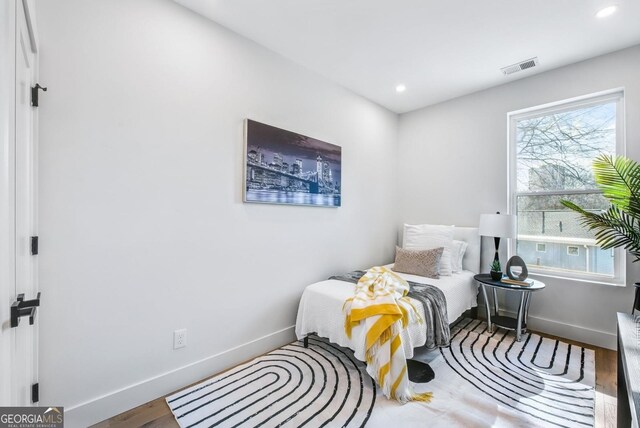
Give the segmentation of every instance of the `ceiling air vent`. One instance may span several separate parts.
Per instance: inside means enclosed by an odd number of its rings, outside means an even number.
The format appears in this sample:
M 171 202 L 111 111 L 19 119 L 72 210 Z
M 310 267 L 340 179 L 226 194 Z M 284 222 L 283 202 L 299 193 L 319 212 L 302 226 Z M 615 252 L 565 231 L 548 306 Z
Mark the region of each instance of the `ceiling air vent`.
M 537 56 L 506 67 L 500 68 L 504 75 L 508 75 L 537 66 L 539 63 Z

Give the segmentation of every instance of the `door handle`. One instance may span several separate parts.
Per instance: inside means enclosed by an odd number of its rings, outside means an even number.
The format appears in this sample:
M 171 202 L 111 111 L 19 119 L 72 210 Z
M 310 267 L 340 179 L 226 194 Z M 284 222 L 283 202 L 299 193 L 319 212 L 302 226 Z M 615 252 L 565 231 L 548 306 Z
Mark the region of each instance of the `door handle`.
M 34 324 L 36 312 L 36 308 L 40 306 L 40 300 L 41 294 L 42 293 L 38 292 L 36 299 L 24 301 L 24 294 L 19 294 L 16 301 L 12 304 L 10 308 L 11 322 L 11 327 L 13 328 L 18 326 L 21 317 L 28 316 L 30 325 Z

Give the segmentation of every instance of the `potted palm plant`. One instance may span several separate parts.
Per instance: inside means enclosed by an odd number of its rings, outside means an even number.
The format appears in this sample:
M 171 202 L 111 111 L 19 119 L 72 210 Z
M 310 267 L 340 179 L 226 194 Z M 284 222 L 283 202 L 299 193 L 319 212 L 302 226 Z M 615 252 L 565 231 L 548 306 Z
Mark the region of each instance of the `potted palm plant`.
M 631 159 L 606 155 L 601 155 L 593 162 L 593 170 L 596 184 L 604 196 L 611 202 L 611 206 L 606 210 L 599 213 L 589 212 L 572 202 L 565 200 L 561 201 L 563 205 L 581 215 L 583 225 L 595 232 L 596 244 L 603 249 L 608 249 L 622 247 L 635 257 L 634 263 L 640 259 L 640 165 Z

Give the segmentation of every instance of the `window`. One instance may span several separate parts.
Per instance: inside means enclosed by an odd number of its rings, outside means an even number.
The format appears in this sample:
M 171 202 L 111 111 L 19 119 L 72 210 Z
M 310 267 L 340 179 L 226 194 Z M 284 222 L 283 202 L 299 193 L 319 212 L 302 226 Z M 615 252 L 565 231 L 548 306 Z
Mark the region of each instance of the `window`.
M 509 185 L 511 212 L 518 216 L 518 238 L 511 243 L 510 252 L 523 258 L 533 273 L 610 283 L 622 283 L 624 279 L 624 250 L 601 250 L 595 243 L 594 234 L 580 224 L 580 217 L 559 203 L 565 198 L 595 212 L 608 209 L 609 203 L 596 188 L 591 166 L 594 159 L 601 154 L 624 154 L 623 91 L 613 91 L 509 113 Z
M 579 248 L 578 246 L 567 246 L 567 255 L 572 256 L 578 256 L 580 255 Z

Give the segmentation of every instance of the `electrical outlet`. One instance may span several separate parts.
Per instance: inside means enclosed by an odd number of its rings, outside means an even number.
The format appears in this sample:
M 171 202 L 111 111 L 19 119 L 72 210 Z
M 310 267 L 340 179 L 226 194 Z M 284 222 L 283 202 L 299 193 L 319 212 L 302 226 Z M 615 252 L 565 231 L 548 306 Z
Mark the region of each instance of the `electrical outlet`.
M 175 330 L 174 332 L 173 349 L 177 349 L 186 347 L 187 334 L 187 330 L 185 329 L 181 329 L 179 330 Z

